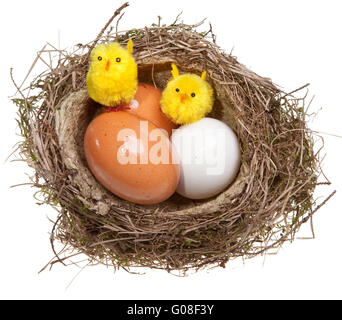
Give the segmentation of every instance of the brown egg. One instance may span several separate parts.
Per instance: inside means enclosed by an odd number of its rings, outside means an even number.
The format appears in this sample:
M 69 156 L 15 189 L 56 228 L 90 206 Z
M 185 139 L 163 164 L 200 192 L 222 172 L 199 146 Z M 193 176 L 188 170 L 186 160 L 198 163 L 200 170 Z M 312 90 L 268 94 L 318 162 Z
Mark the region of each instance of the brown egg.
M 89 124 L 84 137 L 84 149 L 89 168 L 100 183 L 106 188 L 119 197 L 138 204 L 153 204 L 161 202 L 169 198 L 176 190 L 179 179 L 179 165 L 172 162 L 172 144 L 166 135 L 152 123 L 127 112 L 119 111 L 103 113 L 98 116 Z
M 168 119 L 161 110 L 160 103 L 162 92 L 161 90 L 150 85 L 142 83 L 139 83 L 137 91 L 135 97 L 130 104 L 130 108 L 129 112 L 142 118 L 151 121 L 156 127 L 167 130 L 169 137 L 172 133 L 172 129 L 176 129 L 178 126 Z

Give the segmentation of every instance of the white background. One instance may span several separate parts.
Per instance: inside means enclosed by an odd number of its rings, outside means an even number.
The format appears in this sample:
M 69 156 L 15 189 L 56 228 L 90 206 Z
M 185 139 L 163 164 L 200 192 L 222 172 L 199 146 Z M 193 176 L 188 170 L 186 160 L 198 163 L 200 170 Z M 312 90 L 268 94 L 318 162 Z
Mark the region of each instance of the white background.
M 48 217 L 55 218 L 56 212 L 48 206 L 37 206 L 33 197 L 34 190 L 29 187 L 8 188 L 9 186 L 27 181 L 29 171 L 24 163 L 4 162 L 18 139 L 15 120 L 16 108 L 7 99 L 15 91 L 9 80 L 9 68 L 13 67 L 15 77 L 20 83 L 35 57 L 35 53 L 48 41 L 58 46 L 59 33 L 61 48 L 68 48 L 75 44 L 93 40 L 116 8 L 121 5 L 123 1 L 26 1 L 12 0 L 3 3 L 0 14 L 1 32 L 0 71 L 1 129 L 0 253 L 0 298 L 44 298 L 71 299 L 75 298 L 106 299 L 187 299 L 294 298 L 342 298 L 341 201 L 341 172 L 342 139 L 325 135 L 325 156 L 323 169 L 334 184 L 326 191 L 321 186 L 315 195 L 319 197 L 337 188 L 337 194 L 314 218 L 316 240 L 298 240 L 282 248 L 277 255 L 270 255 L 246 261 L 237 260 L 230 263 L 227 268 L 203 271 L 182 279 L 162 271 L 139 270 L 146 271 L 145 276 L 133 275 L 99 266 L 85 269 L 70 283 L 80 270 L 76 267 L 55 266 L 52 271 L 38 272 L 52 257 L 49 241 L 50 224 Z M 219 45 L 229 53 L 234 46 L 234 53 L 240 61 L 259 74 L 270 77 L 288 92 L 310 82 L 310 95 L 316 94 L 311 111 L 322 110 L 310 124 L 312 129 L 342 136 L 341 120 L 342 116 L 341 90 L 342 84 L 341 0 L 307 1 L 280 0 L 276 1 L 204 1 L 200 0 L 144 1 L 133 0 L 120 24 L 122 29 L 150 25 L 160 14 L 166 23 L 171 23 L 182 9 L 184 22 L 195 23 L 205 17 L 213 24 Z M 310 230 L 306 225 L 299 233 L 299 237 L 311 236 Z

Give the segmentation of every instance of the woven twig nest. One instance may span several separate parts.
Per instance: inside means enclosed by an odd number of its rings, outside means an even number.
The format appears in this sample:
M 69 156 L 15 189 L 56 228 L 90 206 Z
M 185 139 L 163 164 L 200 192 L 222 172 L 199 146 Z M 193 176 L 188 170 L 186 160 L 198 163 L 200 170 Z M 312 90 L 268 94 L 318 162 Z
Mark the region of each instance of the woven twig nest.
M 320 170 L 317 156 L 313 149 L 313 139 L 306 125 L 304 100 L 285 94 L 268 79 L 259 76 L 242 65 L 231 55 L 227 54 L 216 45 L 211 30 L 207 33 L 198 33 L 195 26 L 176 22 L 169 26 L 154 25 L 149 28 L 131 30 L 127 32 L 109 32 L 87 45 L 80 45 L 73 54 L 60 53 L 58 64 L 32 82 L 31 89 L 38 89 L 37 94 L 15 100 L 19 108 L 19 124 L 25 140 L 21 145 L 21 155 L 36 171 L 34 185 L 39 189 L 44 201 L 58 209 L 59 213 L 51 234 L 52 244 L 56 238 L 66 245 L 63 252 L 56 252 L 55 262 L 63 262 L 67 257 L 84 252 L 94 264 L 99 262 L 116 267 L 142 266 L 172 270 L 198 269 L 210 265 L 223 266 L 228 260 L 238 257 L 252 257 L 269 249 L 279 247 L 284 241 L 291 240 L 302 224 L 309 220 L 315 210 L 313 196 Z M 203 70 L 207 70 L 209 82 L 215 90 L 216 100 L 212 113 L 208 116 L 222 120 L 236 132 L 241 146 L 242 164 L 235 182 L 219 195 L 210 199 L 199 201 L 186 199 L 176 194 L 163 203 L 148 206 L 134 204 L 116 197 L 100 185 L 87 167 L 83 149 L 83 136 L 87 126 L 100 107 L 89 98 L 85 86 L 85 78 L 88 66 L 89 51 L 99 42 L 118 41 L 124 45 L 130 37 L 134 42 L 134 56 L 139 67 L 139 80 L 163 89 L 170 76 L 170 66 L 173 62 L 184 72 L 192 72 L 200 75 Z

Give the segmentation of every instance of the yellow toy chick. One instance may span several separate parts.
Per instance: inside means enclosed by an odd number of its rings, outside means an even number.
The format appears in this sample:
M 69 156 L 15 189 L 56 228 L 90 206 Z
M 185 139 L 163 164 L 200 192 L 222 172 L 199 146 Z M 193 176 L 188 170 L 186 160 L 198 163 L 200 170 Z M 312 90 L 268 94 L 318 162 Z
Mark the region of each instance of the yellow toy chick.
M 193 123 L 199 120 L 212 110 L 213 102 L 213 89 L 206 80 L 206 74 L 205 70 L 200 78 L 198 75 L 188 73 L 188 74 L 179 75 L 178 67 L 172 63 L 172 72 L 173 79 L 169 81 L 163 92 L 161 102 L 161 109 L 172 121 L 180 125 Z
M 107 107 L 113 107 L 128 103 L 133 99 L 137 89 L 137 65 L 132 55 L 133 47 L 133 43 L 131 39 L 128 42 L 126 49 L 115 42 L 99 45 L 93 49 L 90 55 L 90 65 L 86 80 L 88 92 L 90 97 L 97 102 Z

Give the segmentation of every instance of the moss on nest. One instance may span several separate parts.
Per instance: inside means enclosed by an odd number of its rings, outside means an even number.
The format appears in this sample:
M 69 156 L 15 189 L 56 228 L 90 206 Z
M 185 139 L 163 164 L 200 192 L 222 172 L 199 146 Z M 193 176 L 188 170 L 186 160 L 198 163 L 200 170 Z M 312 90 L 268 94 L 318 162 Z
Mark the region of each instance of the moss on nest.
M 321 174 L 318 154 L 315 154 L 312 132 L 307 128 L 305 98 L 295 98 L 294 93 L 286 94 L 266 78 L 261 77 L 248 69 L 218 47 L 211 29 L 207 32 L 196 32 L 198 25 L 187 25 L 179 22 L 179 17 L 170 26 L 154 24 L 150 27 L 122 32 L 112 29 L 105 33 L 107 28 L 120 14 L 127 4 L 123 4 L 115 13 L 95 40 L 86 45 L 77 45 L 74 52 L 69 53 L 52 48 L 42 50 L 39 54 L 42 59 L 44 54 L 58 53 L 57 63 L 35 79 L 25 91 L 17 86 L 19 96 L 12 101 L 18 106 L 18 123 L 23 139 L 20 143 L 19 155 L 35 170 L 33 185 L 38 188 L 37 197 L 57 209 L 59 213 L 51 234 L 51 242 L 55 257 L 50 264 L 63 263 L 80 253 L 86 254 L 92 263 L 102 263 L 110 266 L 127 268 L 137 266 L 184 271 L 210 266 L 224 266 L 231 258 L 242 257 L 249 258 L 282 245 L 285 241 L 292 240 L 302 224 L 308 221 L 316 210 L 330 198 L 332 194 L 319 206 L 314 205 L 313 192 L 319 183 L 318 178 Z M 99 42 L 117 41 L 125 44 L 130 37 L 134 40 L 134 55 L 139 67 L 139 80 L 163 88 L 169 76 L 170 64 L 175 62 L 182 71 L 200 74 L 204 68 L 208 73 L 208 78 L 216 93 L 216 102 L 211 116 L 224 121 L 234 129 L 240 141 L 242 152 L 242 164 L 238 178 L 233 185 L 216 197 L 203 201 L 193 201 L 177 195 L 159 205 L 147 206 L 136 205 L 116 197 L 104 189 L 94 178 L 86 166 L 82 146 L 83 135 L 87 125 L 96 112 L 98 105 L 89 99 L 84 88 L 90 50 Z M 55 239 L 66 245 L 58 255 L 54 248 Z

